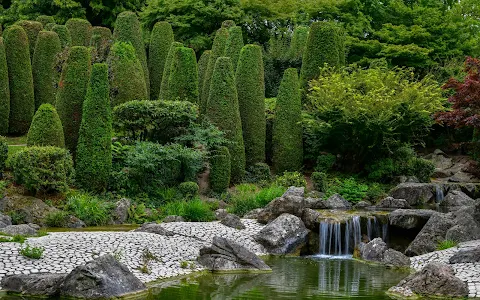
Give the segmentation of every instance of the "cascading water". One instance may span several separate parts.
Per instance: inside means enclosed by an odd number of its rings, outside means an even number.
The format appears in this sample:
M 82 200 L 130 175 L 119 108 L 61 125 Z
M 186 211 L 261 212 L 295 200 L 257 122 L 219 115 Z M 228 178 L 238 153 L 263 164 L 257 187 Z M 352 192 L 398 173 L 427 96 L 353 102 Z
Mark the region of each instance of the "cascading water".
M 435 199 L 437 204 L 440 204 L 444 199 L 444 194 L 443 189 L 440 185 L 436 185 L 436 199 Z

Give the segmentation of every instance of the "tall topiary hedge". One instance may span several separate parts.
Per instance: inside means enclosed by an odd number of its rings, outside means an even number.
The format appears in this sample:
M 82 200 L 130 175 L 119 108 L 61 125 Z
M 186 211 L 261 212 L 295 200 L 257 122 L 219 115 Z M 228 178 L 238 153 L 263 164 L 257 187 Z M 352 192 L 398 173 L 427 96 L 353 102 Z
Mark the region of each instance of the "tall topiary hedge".
M 159 99 L 168 100 L 168 88 L 169 79 L 172 68 L 172 64 L 174 56 L 175 50 L 178 47 L 183 47 L 183 44 L 179 42 L 173 42 L 170 46 L 165 62 L 164 70 L 163 71 L 161 84 L 159 96 L 158 97 Z
M 211 82 L 211 86 L 206 114 L 209 120 L 221 130 L 226 133 L 226 138 L 233 142 L 228 146 L 231 157 L 231 182 L 234 183 L 241 181 L 245 172 L 245 151 L 242 133 L 242 127 L 239 108 L 237 92 L 235 85 L 235 78 L 230 58 L 224 57 L 219 57 L 216 62 Z
M 72 40 L 70 32 L 68 28 L 64 25 L 55 25 L 54 27 L 53 25 L 52 31 L 56 32 L 58 34 L 61 44 L 62 49 L 68 46 L 71 46 L 72 44 Z
M 86 98 L 83 105 L 83 114 L 77 149 L 76 170 L 76 179 L 79 186 L 87 190 L 98 192 L 104 191 L 106 189 L 112 165 L 111 141 L 112 137 L 112 116 L 109 97 L 108 68 L 106 64 L 93 64 L 90 81 L 87 92 Z
M 147 94 L 150 95 L 150 84 L 149 75 L 146 52 L 145 47 L 143 40 L 143 36 L 141 26 L 136 14 L 130 11 L 124 11 L 118 15 L 115 25 L 114 33 L 113 33 L 115 41 L 126 42 L 130 42 L 133 46 L 136 52 L 136 56 L 140 61 L 143 68 L 143 72 L 147 89 Z
M 36 110 L 41 104 L 46 103 L 55 104 L 56 86 L 58 84 L 59 74 L 55 69 L 57 57 L 57 55 L 61 50 L 61 44 L 58 35 L 52 31 L 41 31 L 38 36 L 33 59 L 32 67 L 34 86 L 35 106 Z
M 92 26 L 88 20 L 77 18 L 73 18 L 66 21 L 65 25 L 68 29 L 71 36 L 71 46 L 84 46 L 89 47 L 92 31 Z
M 64 148 L 65 146 L 64 134 L 61 122 L 57 112 L 54 106 L 48 103 L 40 106 L 36 112 L 29 130 L 27 137 L 27 146 L 53 146 L 57 147 Z
M 207 50 L 203 52 L 198 61 L 198 80 L 199 92 L 199 96 L 200 98 L 203 88 L 204 78 L 209 59 L 211 54 L 211 50 Z
M 13 25 L 8 28 L 4 34 L 7 63 L 8 69 L 10 96 L 9 134 L 20 135 L 27 133 L 34 114 L 35 106 L 33 82 L 32 71 L 29 53 L 29 46 L 27 34 L 23 28 L 17 25 Z
M 242 48 L 244 45 L 243 41 L 243 37 L 241 27 L 237 26 L 233 26 L 228 29 L 228 38 L 226 43 L 225 52 L 225 56 L 231 58 L 234 72 L 236 71 L 238 61 L 240 56 L 240 52 Z
M 262 51 L 261 47 L 256 45 L 246 45 L 241 50 L 236 76 L 236 85 L 241 118 L 242 122 L 243 136 L 245 147 L 245 151 L 247 166 L 252 166 L 256 163 L 265 162 L 266 119 L 265 116 L 265 90 Z
M 214 192 L 220 194 L 224 192 L 228 189 L 230 181 L 231 173 L 231 167 L 230 163 L 231 159 L 230 154 L 227 147 L 220 147 L 219 149 L 213 152 L 210 158 L 209 165 L 210 163 L 210 170 L 209 177 L 210 189 Z
M 172 43 L 174 42 L 174 34 L 171 25 L 167 22 L 162 21 L 155 24 L 151 33 L 149 49 L 149 56 L 148 60 L 150 81 L 150 99 L 159 99 L 160 91 L 165 64 L 166 59 Z
M 63 126 L 66 147 L 72 154 L 75 158 L 78 139 L 78 134 L 82 118 L 82 108 L 85 97 L 90 74 L 90 68 L 91 62 L 90 51 L 87 47 L 79 46 L 73 46 L 70 50 L 68 58 L 64 65 L 60 79 L 56 97 L 56 108 Z
M 38 34 L 43 28 L 43 27 L 42 23 L 35 21 L 25 20 L 21 20 L 17 22 L 14 24 L 21 26 L 25 31 L 28 37 L 30 58 L 31 60 L 33 57 L 34 51 Z
M 198 103 L 198 70 L 195 53 L 193 49 L 185 47 L 175 47 L 171 70 L 169 77 L 167 99 L 187 101 L 194 103 Z
M 44 30 L 49 31 L 53 31 L 53 27 L 58 24 L 54 23 L 49 23 L 45 25 L 44 26 Z
M 0 179 L 4 178 L 3 177 L 3 171 L 5 170 L 6 162 L 8 158 L 8 146 L 6 138 L 0 135 Z M 2 197 L 4 196 L 2 195 L 1 195 Z
M 92 33 L 90 42 L 90 46 L 95 48 L 93 61 L 98 62 L 104 62 L 107 58 L 110 47 L 112 43 L 113 37 L 112 33 L 109 28 L 98 26 L 94 26 L 92 29 Z
M 10 94 L 9 85 L 8 70 L 5 50 L 5 46 L 4 41 L 2 37 L 0 37 L 0 135 L 4 135 L 8 134 L 9 123 L 10 105 Z
M 274 170 L 278 175 L 286 171 L 297 171 L 301 169 L 303 162 L 303 148 L 302 135 L 301 114 L 301 95 L 297 72 L 296 68 L 290 68 L 285 71 L 284 76 L 281 82 L 276 102 L 275 113 L 275 117 L 273 123 L 273 154 L 272 161 Z
M 199 106 L 200 108 L 200 112 L 203 114 L 208 106 L 208 101 L 209 97 L 211 80 L 216 62 L 218 57 L 224 56 L 226 44 L 228 37 L 228 29 L 224 28 L 220 28 L 217 32 L 212 46 L 212 50 L 206 70 L 204 75 L 204 79 Z
M 299 26 L 295 28 L 291 41 L 289 51 L 289 55 L 288 55 L 290 59 L 301 59 L 303 55 L 308 38 L 309 32 L 309 28 L 305 26 Z
M 148 99 L 148 95 L 146 87 L 145 78 L 143 75 L 143 69 L 139 60 L 136 55 L 135 50 L 131 43 L 121 42 L 115 42 L 112 46 L 107 60 L 108 62 L 110 74 L 111 105 L 114 107 L 125 102 L 135 100 L 143 100 Z
M 53 16 L 41 15 L 36 18 L 36 21 L 41 23 L 44 26 L 50 23 L 56 23 L 54 18 Z

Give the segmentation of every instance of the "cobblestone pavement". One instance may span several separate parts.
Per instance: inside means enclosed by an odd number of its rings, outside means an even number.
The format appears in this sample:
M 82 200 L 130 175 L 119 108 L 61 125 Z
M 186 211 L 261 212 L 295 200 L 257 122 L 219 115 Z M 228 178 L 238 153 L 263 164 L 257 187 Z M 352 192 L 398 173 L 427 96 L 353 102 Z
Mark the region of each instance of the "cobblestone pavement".
M 456 247 L 450 248 L 445 250 L 433 252 L 411 258 L 411 266 L 417 271 L 421 270 L 426 264 L 434 261 L 449 264 L 449 258 L 460 250 L 479 247 L 480 245 L 480 240 L 477 240 L 461 243 Z M 458 264 L 451 264 L 455 272 L 455 276 L 459 278 L 468 284 L 469 293 L 469 297 L 480 297 L 480 263 L 462 263 Z
M 202 270 L 203 268 L 195 262 L 201 248 L 210 244 L 214 236 L 218 235 L 235 241 L 259 255 L 266 253 L 265 249 L 253 240 L 253 236 L 264 226 L 254 220 L 244 219 L 242 221 L 247 229 L 239 230 L 224 226 L 218 222 L 198 223 L 183 222 L 162 224 L 165 228 L 173 232 L 174 236 L 165 236 L 142 232 L 64 232 L 50 233 L 46 236 L 38 238 L 29 238 L 24 245 L 12 242 L 0 243 L 0 279 L 6 275 L 13 274 L 27 274 L 44 272 L 53 273 L 68 273 L 76 267 L 98 256 L 111 253 L 117 256 L 143 283 Z M 44 248 L 45 250 L 41 259 L 28 259 L 19 254 L 19 250 L 27 244 Z M 150 260 L 148 264 L 148 274 L 139 270 L 143 265 L 142 254 L 147 248 L 158 260 Z

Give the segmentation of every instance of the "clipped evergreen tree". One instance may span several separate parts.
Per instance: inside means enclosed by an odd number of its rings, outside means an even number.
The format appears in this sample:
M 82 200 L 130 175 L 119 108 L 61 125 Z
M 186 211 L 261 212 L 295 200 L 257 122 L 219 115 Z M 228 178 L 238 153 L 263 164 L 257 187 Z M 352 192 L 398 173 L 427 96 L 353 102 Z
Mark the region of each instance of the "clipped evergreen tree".
M 75 158 L 78 139 L 78 134 L 82 117 L 82 108 L 85 97 L 90 74 L 91 64 L 90 50 L 86 47 L 80 46 L 72 46 L 69 52 L 69 55 L 64 65 L 60 79 L 56 97 L 56 108 L 63 126 L 66 147 L 71 153 Z
M 302 89 L 306 89 L 309 81 L 319 76 L 320 68 L 324 66 L 325 63 L 333 67 L 340 67 L 345 62 L 344 43 L 340 40 L 344 39 L 344 36 L 340 36 L 340 29 L 334 22 L 314 22 L 311 26 L 303 56 L 300 76 L 300 80 Z
M 17 25 L 8 27 L 4 34 L 7 64 L 8 68 L 10 99 L 9 133 L 15 135 L 21 135 L 27 133 L 34 114 L 35 106 L 33 82 L 31 63 L 29 53 L 29 46 L 27 34 L 23 28 Z
M 149 54 L 148 61 L 150 81 L 150 99 L 158 99 L 160 92 L 166 59 L 172 43 L 174 42 L 174 34 L 171 25 L 167 22 L 162 21 L 155 24 L 151 33 L 149 49 Z
M 119 41 L 122 42 L 130 42 L 133 46 L 136 52 L 136 56 L 140 61 L 143 69 L 143 73 L 145 80 L 148 95 L 150 95 L 150 84 L 149 75 L 146 52 L 143 37 L 141 26 L 136 14 L 130 11 L 124 11 L 118 15 L 115 25 L 114 34 L 113 32 L 115 42 Z
M 297 69 L 293 68 L 289 68 L 285 72 L 281 82 L 276 102 L 275 113 L 275 117 L 273 123 L 273 135 L 272 139 L 273 149 L 273 155 L 272 159 L 273 169 L 278 175 L 286 171 L 297 171 L 301 169 L 303 162 L 303 147 L 302 136 L 301 113 L 301 97 L 299 81 L 298 80 Z
M 167 99 L 172 100 L 184 100 L 193 103 L 197 103 L 199 94 L 198 89 L 198 70 L 195 53 L 193 49 L 185 47 L 175 47 L 171 70 L 169 77 L 167 96 Z
M 9 84 L 8 71 L 4 41 L 2 37 L 0 37 L 0 136 L 8 134 L 9 123 L 10 105 L 10 95 Z M 0 170 L 1 173 L 1 167 Z
M 35 105 L 36 110 L 42 103 L 48 103 L 55 104 L 56 87 L 59 77 L 59 73 L 55 70 L 57 54 L 61 52 L 61 44 L 58 35 L 52 31 L 41 31 L 38 36 L 33 59 L 32 67 L 34 87 Z
M 109 97 L 108 68 L 106 64 L 94 64 L 92 70 L 87 92 L 86 98 L 83 104 L 83 113 L 77 149 L 76 170 L 76 181 L 81 188 L 95 192 L 101 192 L 106 189 L 112 165 L 111 141 L 112 137 L 112 115 Z
M 166 58 L 165 62 L 164 71 L 163 71 L 161 84 L 160 93 L 158 97 L 159 99 L 168 100 L 168 87 L 169 79 L 172 68 L 172 64 L 174 56 L 175 50 L 178 47 L 183 47 L 183 44 L 179 42 L 173 42 L 171 45 Z
M 27 137 L 27 146 L 53 146 L 63 148 L 65 147 L 64 134 L 61 121 L 54 106 L 48 103 L 41 105 L 36 112 L 32 121 Z
M 231 182 L 236 183 L 241 181 L 245 172 L 245 151 L 242 133 L 242 127 L 239 108 L 237 92 L 235 84 L 235 78 L 230 58 L 224 57 L 219 57 L 216 62 L 212 78 L 207 110 L 206 115 L 209 120 L 221 130 L 225 132 L 226 136 L 231 142 L 228 147 L 231 158 Z
M 84 46 L 88 47 L 90 45 L 90 41 L 92 32 L 92 26 L 88 20 L 77 18 L 73 18 L 66 21 L 65 26 L 67 27 L 71 37 L 71 46 Z
M 228 38 L 226 43 L 225 52 L 225 56 L 231 58 L 234 71 L 235 72 L 236 70 L 238 61 L 240 56 L 240 52 L 242 48 L 244 45 L 243 41 L 243 37 L 241 27 L 237 26 L 233 26 L 228 29 Z
M 200 95 L 203 89 L 204 77 L 208 63 L 211 54 L 211 50 L 207 50 L 203 52 L 198 61 L 198 77 L 199 97 L 199 101 L 200 99 Z
M 105 62 L 107 58 L 108 54 L 113 38 L 112 33 L 109 28 L 98 26 L 94 26 L 92 29 L 92 33 L 90 42 L 90 46 L 95 49 L 95 57 L 92 59 L 96 62 Z
M 41 23 L 44 27 L 48 24 L 51 23 L 56 23 L 54 18 L 53 16 L 41 15 L 36 18 L 36 21 Z
M 44 30 L 49 31 L 53 31 L 53 27 L 58 24 L 54 23 L 49 23 L 45 25 L 44 26 Z
M 291 41 L 289 51 L 289 55 L 290 59 L 301 59 L 303 55 L 308 38 L 309 32 L 309 28 L 305 26 L 299 26 L 294 29 L 294 32 Z
M 231 172 L 231 166 L 230 164 L 231 158 L 227 147 L 220 147 L 219 149 L 213 152 L 211 156 L 209 161 L 210 167 L 209 179 L 210 189 L 217 194 L 221 194 L 227 190 L 229 186 L 230 182 Z
M 228 29 L 224 28 L 220 28 L 217 32 L 213 43 L 211 52 L 208 64 L 204 76 L 204 80 L 202 90 L 200 96 L 200 101 L 199 105 L 201 114 L 204 114 L 208 106 L 208 102 L 210 90 L 211 80 L 216 62 L 218 58 L 224 56 L 225 52 L 226 43 L 228 38 Z
M 54 27 L 53 25 L 52 31 L 56 32 L 58 34 L 61 44 L 62 49 L 63 49 L 68 46 L 71 46 L 72 44 L 72 40 L 70 32 L 68 28 L 64 25 L 55 25 Z
M 224 28 L 229 29 L 231 27 L 236 26 L 235 22 L 232 20 L 226 20 L 222 22 L 221 27 Z
M 35 21 L 25 20 L 21 20 L 14 23 L 17 25 L 21 26 L 25 31 L 27 35 L 29 43 L 29 47 L 30 59 L 34 58 L 33 57 L 35 47 L 38 34 L 43 28 L 43 27 L 42 23 Z
M 110 73 L 110 97 L 112 108 L 127 101 L 138 100 L 144 100 L 148 99 L 148 95 L 142 66 L 131 43 L 121 42 L 115 42 L 112 46 L 107 60 L 108 62 Z
M 246 45 L 241 50 L 236 76 L 236 85 L 241 118 L 242 122 L 243 137 L 245 146 L 245 152 L 247 167 L 252 166 L 257 163 L 265 162 L 266 121 L 265 114 L 265 93 L 264 74 L 262 54 L 262 47 L 255 45 Z

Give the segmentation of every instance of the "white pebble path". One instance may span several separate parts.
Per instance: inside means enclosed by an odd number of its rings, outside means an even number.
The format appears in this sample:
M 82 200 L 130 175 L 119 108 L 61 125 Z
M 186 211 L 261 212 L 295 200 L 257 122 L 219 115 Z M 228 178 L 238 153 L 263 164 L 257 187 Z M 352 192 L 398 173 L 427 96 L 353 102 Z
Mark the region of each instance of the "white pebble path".
M 50 273 L 68 273 L 76 267 L 85 263 L 100 255 L 112 253 L 120 253 L 120 261 L 126 265 L 144 283 L 160 279 L 186 274 L 205 269 L 196 263 L 200 248 L 210 245 L 214 236 L 221 236 L 235 241 L 258 255 L 265 254 L 265 248 L 254 241 L 253 236 L 265 226 L 255 220 L 243 219 L 242 221 L 247 229 L 239 230 L 222 225 L 218 222 L 178 222 L 161 224 L 164 228 L 174 233 L 174 236 L 164 236 L 150 233 L 140 232 L 62 232 L 49 233 L 46 237 L 30 238 L 25 242 L 32 246 L 43 247 L 45 250 L 41 259 L 28 259 L 19 254 L 22 244 L 10 242 L 0 244 L 0 279 L 6 275 L 15 274 Z M 150 273 L 143 273 L 138 269 L 142 264 L 141 256 L 145 247 L 160 260 L 158 261 L 151 261 L 148 266 Z M 182 262 L 188 262 L 190 266 L 186 268 L 181 266 Z

